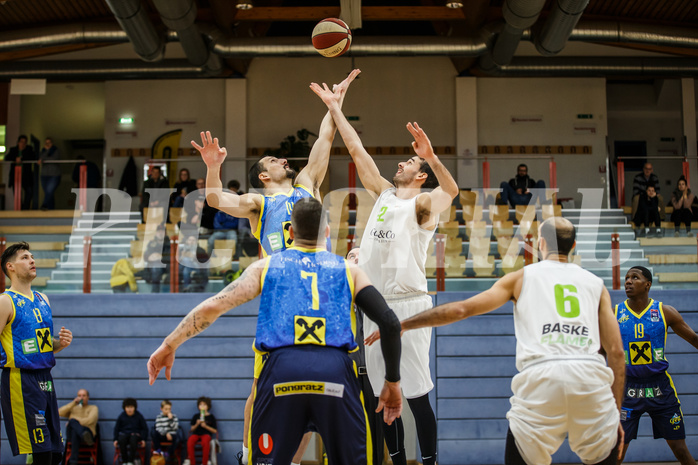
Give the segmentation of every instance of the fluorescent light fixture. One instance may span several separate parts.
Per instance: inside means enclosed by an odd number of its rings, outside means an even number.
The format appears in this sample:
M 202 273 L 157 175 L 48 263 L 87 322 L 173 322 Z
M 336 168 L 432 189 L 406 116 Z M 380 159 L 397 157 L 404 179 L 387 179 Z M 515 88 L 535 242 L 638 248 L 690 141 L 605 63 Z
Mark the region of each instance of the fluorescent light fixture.
M 119 123 L 122 124 L 132 124 L 134 121 L 135 120 L 131 117 L 122 117 L 119 119 Z
M 446 7 L 454 9 L 463 7 L 463 2 L 457 1 L 447 1 L 445 5 Z
M 253 8 L 254 7 L 253 2 L 252 0 L 237 0 L 236 4 L 236 8 L 242 10 L 248 10 Z
M 0 144 L 0 153 L 5 153 L 6 149 L 6 147 L 5 146 L 1 146 Z

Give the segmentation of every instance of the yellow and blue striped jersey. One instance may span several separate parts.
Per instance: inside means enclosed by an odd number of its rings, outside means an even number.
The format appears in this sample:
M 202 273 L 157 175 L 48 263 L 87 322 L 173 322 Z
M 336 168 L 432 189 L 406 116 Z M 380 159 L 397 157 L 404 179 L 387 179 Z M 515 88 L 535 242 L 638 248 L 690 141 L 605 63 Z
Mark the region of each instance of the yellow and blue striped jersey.
M 351 352 L 357 348 L 355 341 L 356 323 L 353 303 L 354 285 L 347 262 L 341 257 L 320 249 L 303 249 L 293 247 L 270 257 L 261 277 L 262 289 L 255 344 L 256 350 L 265 351 L 287 346 L 310 344 L 341 348 Z
M 46 301 L 38 292 L 34 291 L 32 296 L 27 296 L 11 290 L 4 292 L 12 301 L 13 309 L 12 317 L 0 334 L 0 367 L 4 368 L 39 369 L 52 368 L 55 364 L 53 349 L 53 326 L 51 309 Z
M 637 313 L 627 305 L 627 300 L 615 306 L 615 313 L 620 329 L 624 347 L 626 367 L 626 375 L 630 377 L 651 377 L 662 373 L 667 370 L 669 364 L 665 356 L 667 329 L 666 321 L 661 302 L 650 299 L 649 306 Z

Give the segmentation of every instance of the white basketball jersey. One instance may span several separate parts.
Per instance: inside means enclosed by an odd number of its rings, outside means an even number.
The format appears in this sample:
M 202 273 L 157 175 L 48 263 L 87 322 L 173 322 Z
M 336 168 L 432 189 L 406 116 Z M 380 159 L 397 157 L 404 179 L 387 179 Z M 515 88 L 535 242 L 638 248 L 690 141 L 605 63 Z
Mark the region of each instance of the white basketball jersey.
M 517 342 L 516 365 L 519 372 L 529 364 L 549 359 L 595 359 L 605 363 L 603 357 L 599 355 L 600 341 L 598 317 L 600 297 L 604 286 L 602 279 L 574 264 L 546 260 L 525 267 L 521 292 L 518 300 L 514 307 L 515 330 Z
M 428 245 L 435 230 L 427 230 L 418 225 L 416 213 L 416 196 L 410 199 L 400 199 L 395 195 L 396 189 L 392 187 L 382 192 L 375 204 L 369 218 L 360 244 L 359 267 L 366 272 L 372 284 L 384 295 L 418 292 L 426 293 L 428 289 L 425 268 Z

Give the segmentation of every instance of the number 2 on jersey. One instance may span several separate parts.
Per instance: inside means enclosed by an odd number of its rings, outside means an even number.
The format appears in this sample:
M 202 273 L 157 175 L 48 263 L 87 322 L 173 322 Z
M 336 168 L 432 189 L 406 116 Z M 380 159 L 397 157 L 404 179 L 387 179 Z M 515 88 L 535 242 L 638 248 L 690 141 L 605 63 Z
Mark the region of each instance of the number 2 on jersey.
M 314 310 L 319 310 L 319 295 L 317 283 L 317 273 L 311 272 L 301 271 L 301 278 L 306 279 L 310 278 L 311 282 L 312 306 L 311 308 Z
M 554 287 L 556 306 L 557 311 L 559 315 L 565 318 L 572 318 L 577 317 L 580 313 L 580 307 L 576 287 L 572 285 L 566 285 L 556 284 Z
M 384 220 L 383 216 L 384 216 L 387 211 L 388 207 L 386 206 L 382 206 L 380 212 L 377 216 L 377 221 L 379 222 L 383 222 Z

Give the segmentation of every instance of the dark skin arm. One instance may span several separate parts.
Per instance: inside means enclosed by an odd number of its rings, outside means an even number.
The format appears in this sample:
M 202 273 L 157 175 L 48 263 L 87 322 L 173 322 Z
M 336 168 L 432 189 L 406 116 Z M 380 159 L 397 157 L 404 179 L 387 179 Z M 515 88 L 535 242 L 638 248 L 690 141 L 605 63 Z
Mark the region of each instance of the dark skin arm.
M 680 314 L 674 307 L 667 305 L 663 305 L 664 314 L 665 316 L 667 325 L 678 335 L 698 350 L 698 335 L 685 321 Z

